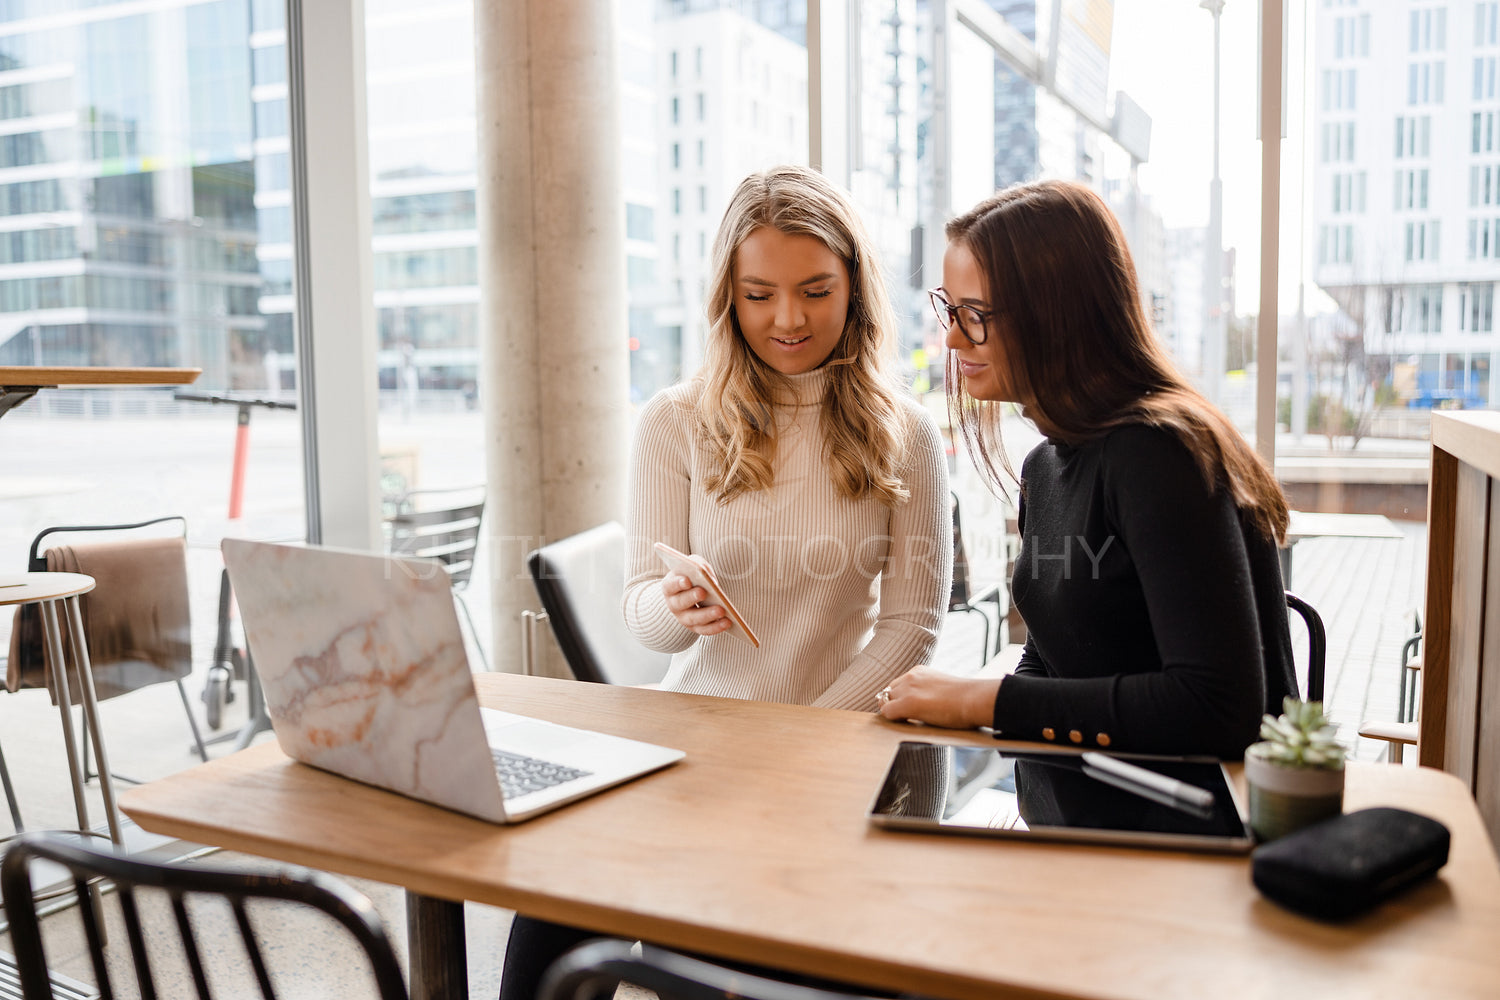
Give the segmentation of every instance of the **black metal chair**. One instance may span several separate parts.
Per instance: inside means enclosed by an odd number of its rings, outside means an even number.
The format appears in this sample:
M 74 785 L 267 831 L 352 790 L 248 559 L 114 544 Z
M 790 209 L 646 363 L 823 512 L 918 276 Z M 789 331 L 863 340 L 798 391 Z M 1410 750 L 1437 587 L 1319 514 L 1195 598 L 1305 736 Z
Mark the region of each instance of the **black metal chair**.
M 273 972 L 258 941 L 246 903 L 253 900 L 272 900 L 309 907 L 326 915 L 351 934 L 366 956 L 380 1000 L 406 1000 L 408 995 L 397 955 L 369 899 L 346 885 L 320 873 L 299 870 L 260 874 L 192 865 L 162 864 L 71 844 L 52 834 L 32 833 L 12 841 L 0 862 L 0 888 L 14 946 L 24 1000 L 55 1000 L 42 931 L 32 892 L 31 864 L 40 860 L 66 868 L 80 901 L 88 897 L 91 881 L 106 890 L 114 888 L 136 982 L 122 985 L 124 993 L 146 997 L 184 994 L 190 981 L 200 1000 L 211 998 L 209 972 L 200 940 L 198 897 L 214 897 L 228 903 L 262 998 L 274 998 Z M 113 948 L 106 963 L 104 915 L 87 903 L 78 908 L 99 993 L 106 1000 L 116 995 L 110 967 L 120 972 L 126 956 Z M 180 960 L 161 948 L 148 947 L 137 890 L 164 894 L 175 916 L 181 947 Z M 241 996 L 246 990 L 234 989 L 228 995 Z
M 1305 701 L 1323 701 L 1326 662 L 1326 634 L 1321 616 L 1310 604 L 1288 591 L 1286 597 L 1288 607 L 1299 614 L 1304 620 L 1309 635 L 1309 650 Z
M 1422 667 L 1422 630 L 1421 615 L 1418 611 L 1414 616 L 1414 631 L 1403 643 L 1400 662 L 1400 682 L 1395 722 L 1382 719 L 1364 720 L 1359 727 L 1358 735 L 1386 743 L 1384 754 L 1390 763 L 1403 764 L 1406 746 L 1416 746 L 1420 733 L 1418 720 L 1419 710 L 1419 683 Z
M 396 512 L 386 519 L 390 554 L 439 559 L 447 570 L 456 600 L 468 624 L 471 635 L 482 660 L 488 669 L 488 658 L 463 595 L 473 574 L 485 503 L 484 486 L 474 486 L 451 489 L 412 491 L 404 494 L 396 506 Z
M 863 995 L 777 981 L 642 944 L 639 954 L 634 954 L 631 942 L 615 939 L 598 939 L 579 945 L 556 960 L 543 978 L 537 1000 L 599 1000 L 613 996 L 616 983 L 623 982 L 655 991 L 660 1000 L 860 1000 Z
M 612 521 L 538 548 L 527 555 L 527 564 L 548 622 L 568 664 L 577 679 L 591 682 L 632 685 L 660 682 L 670 663 L 670 655 L 646 649 L 629 633 L 622 616 L 625 535 L 623 525 Z
M 1416 720 L 1420 676 L 1422 667 L 1421 647 L 1422 633 L 1421 616 L 1418 612 L 1414 617 L 1414 632 L 1404 642 L 1401 654 L 1397 714 L 1397 722 L 1411 722 Z
M 951 509 L 953 556 L 953 573 L 948 612 L 977 613 L 983 622 L 983 645 L 981 651 L 981 669 L 998 650 L 991 647 L 990 616 L 979 605 L 988 603 L 994 605 L 996 617 L 996 643 L 1000 635 L 999 628 L 1003 614 L 1001 585 L 997 582 L 974 587 L 969 578 L 968 561 L 962 536 L 959 500 L 956 493 L 951 493 Z

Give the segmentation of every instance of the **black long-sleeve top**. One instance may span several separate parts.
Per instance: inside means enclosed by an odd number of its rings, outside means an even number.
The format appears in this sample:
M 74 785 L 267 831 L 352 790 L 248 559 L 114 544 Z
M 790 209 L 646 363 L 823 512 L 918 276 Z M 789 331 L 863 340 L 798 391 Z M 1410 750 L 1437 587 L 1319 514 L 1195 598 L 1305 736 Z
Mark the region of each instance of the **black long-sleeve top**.
M 998 735 L 1117 750 L 1238 757 L 1255 738 L 1263 711 L 1280 711 L 1281 698 L 1296 690 L 1283 585 L 1276 545 L 1242 518 L 1223 484 L 1211 492 L 1186 447 L 1171 431 L 1131 424 L 1076 448 L 1049 439 L 1036 447 L 1023 464 L 1020 526 L 1022 543 L 1012 580 L 1013 597 L 1029 633 L 1018 669 L 1003 680 L 995 702 L 994 725 Z

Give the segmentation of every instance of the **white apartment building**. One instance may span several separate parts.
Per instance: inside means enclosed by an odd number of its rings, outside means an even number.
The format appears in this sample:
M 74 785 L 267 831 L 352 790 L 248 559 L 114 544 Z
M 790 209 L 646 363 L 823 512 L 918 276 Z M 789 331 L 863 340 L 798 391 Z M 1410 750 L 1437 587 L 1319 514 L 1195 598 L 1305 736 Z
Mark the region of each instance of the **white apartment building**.
M 1490 376 L 1500 350 L 1494 319 L 1494 294 L 1500 271 L 1500 8 L 1495 0 L 1318 0 L 1315 16 L 1313 171 L 1314 279 L 1363 331 L 1370 384 L 1391 386 L 1410 405 L 1500 406 L 1500 381 Z
M 808 162 L 807 59 L 805 48 L 734 10 L 724 9 L 665 16 L 657 21 L 657 125 L 660 202 L 657 214 L 658 280 L 664 283 L 667 303 L 657 310 L 657 326 L 680 342 L 680 374 L 686 377 L 699 367 L 707 327 L 704 307 L 714 235 L 733 189 L 748 172 L 783 163 Z

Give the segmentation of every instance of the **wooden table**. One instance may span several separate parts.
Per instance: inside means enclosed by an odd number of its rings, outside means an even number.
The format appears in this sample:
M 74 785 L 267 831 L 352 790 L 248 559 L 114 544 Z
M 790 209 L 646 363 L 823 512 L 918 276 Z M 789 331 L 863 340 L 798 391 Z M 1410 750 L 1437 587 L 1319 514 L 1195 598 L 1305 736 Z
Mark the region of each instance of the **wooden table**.
M 15 366 L 0 368 L 0 416 L 29 399 L 41 388 L 132 385 L 137 386 L 190 384 L 202 373 L 200 368 L 191 368 L 82 366 L 60 367 Z
M 1500 868 L 1467 790 L 1453 776 L 1427 769 L 1350 764 L 1347 807 L 1393 803 L 1442 819 L 1453 833 L 1451 860 L 1438 878 L 1352 924 L 1331 927 L 1295 916 L 1260 898 L 1249 882 L 1248 859 L 1137 849 L 1036 844 L 875 830 L 863 818 L 898 741 L 915 737 L 990 745 L 987 737 L 888 723 L 868 715 L 501 674 L 475 676 L 482 701 L 517 712 L 680 747 L 688 752 L 680 764 L 518 826 L 492 826 L 295 764 L 268 743 L 125 792 L 121 808 L 147 830 L 396 885 L 441 900 L 473 900 L 619 935 L 861 983 L 951 998 L 1042 997 L 1127 998 L 1321 996 L 1494 996 L 1500 985 Z M 432 969 L 439 950 L 428 937 L 413 950 L 415 996 L 464 995 L 463 969 Z M 461 907 L 449 905 L 441 958 L 461 959 Z
M 1280 552 L 1283 581 L 1286 589 L 1292 589 L 1292 555 L 1295 544 L 1304 539 L 1320 537 L 1338 537 L 1397 540 L 1405 537 L 1387 516 L 1376 514 L 1357 514 L 1310 512 L 1291 510 L 1289 514 L 1289 524 Z

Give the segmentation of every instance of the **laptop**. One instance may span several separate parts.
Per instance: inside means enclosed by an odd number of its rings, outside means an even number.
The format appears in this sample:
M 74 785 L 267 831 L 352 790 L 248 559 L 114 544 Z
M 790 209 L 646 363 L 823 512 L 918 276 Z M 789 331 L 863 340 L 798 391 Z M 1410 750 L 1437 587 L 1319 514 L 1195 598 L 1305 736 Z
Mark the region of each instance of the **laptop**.
M 285 754 L 303 763 L 491 822 L 508 823 L 524 820 L 679 761 L 682 751 L 479 707 L 446 570 L 438 560 L 389 557 L 330 548 L 224 539 L 222 550 L 276 738 Z

